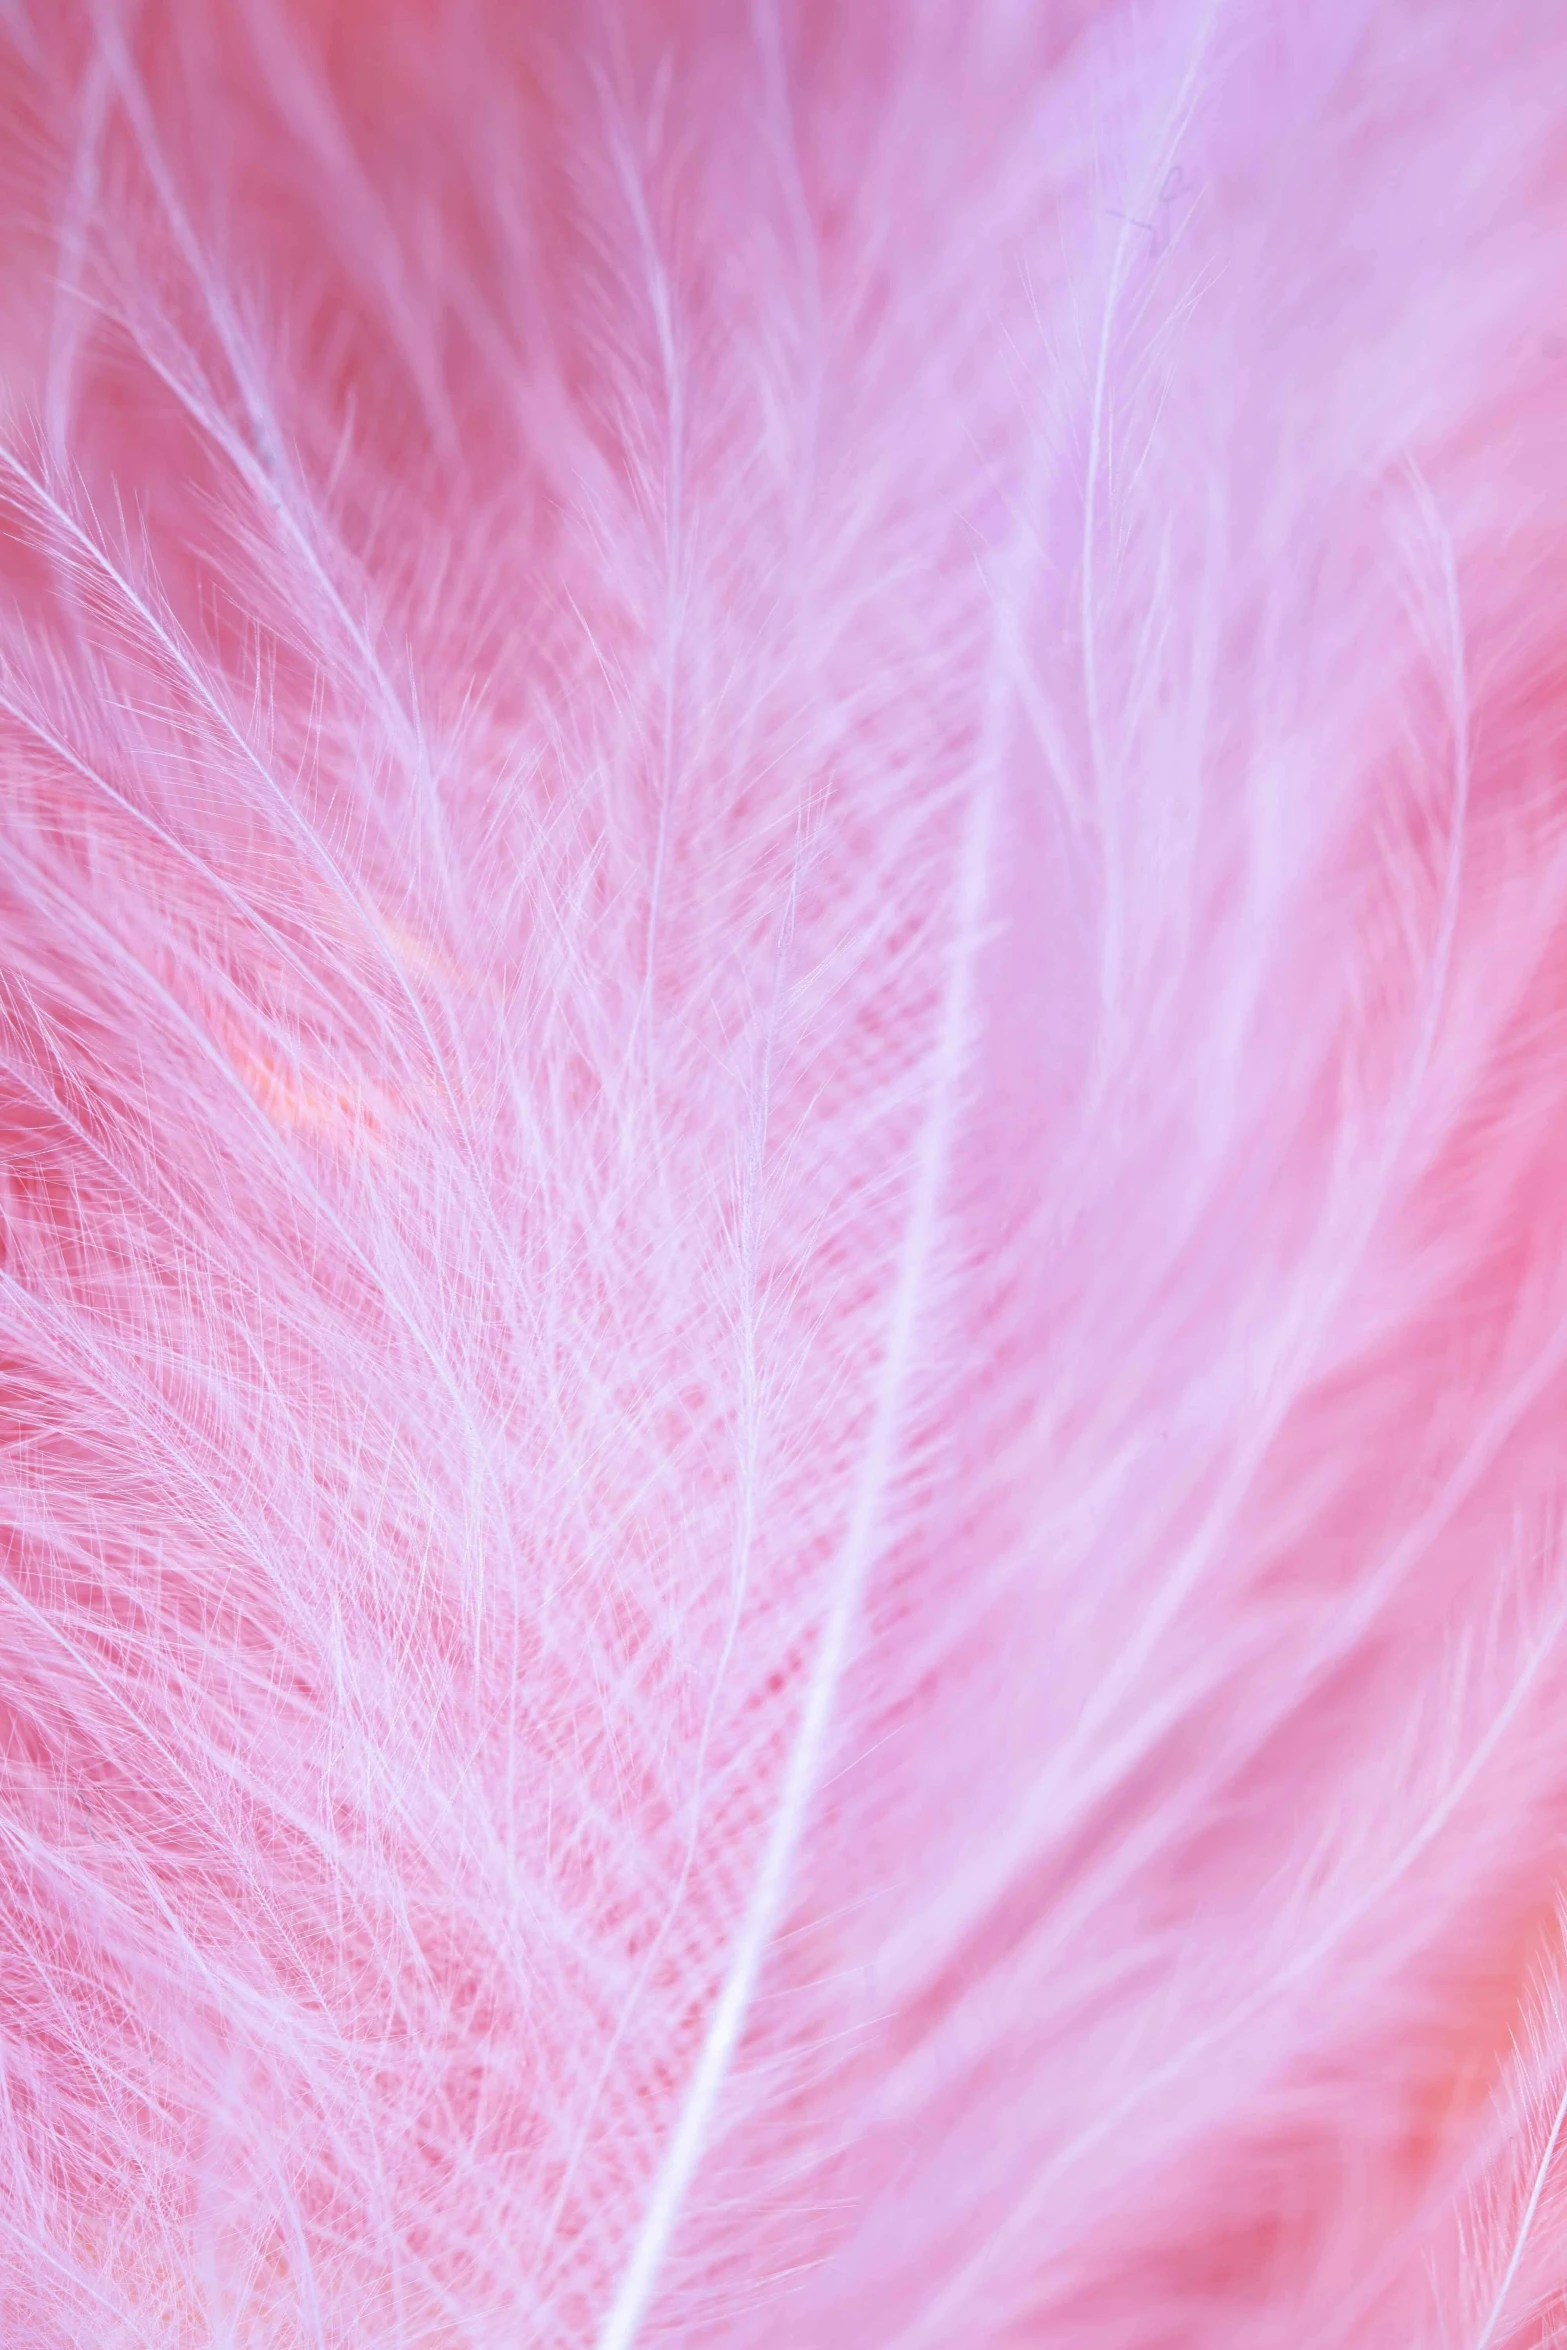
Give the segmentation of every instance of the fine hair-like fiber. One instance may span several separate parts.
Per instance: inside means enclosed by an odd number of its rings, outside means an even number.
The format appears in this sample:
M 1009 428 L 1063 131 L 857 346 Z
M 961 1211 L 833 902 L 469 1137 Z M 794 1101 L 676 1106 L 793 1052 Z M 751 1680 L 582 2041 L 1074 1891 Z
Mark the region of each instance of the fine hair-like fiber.
M 0 0 L 0 2344 L 22 2350 L 1535 2350 L 1567 2334 L 1567 22 L 1553 0 Z

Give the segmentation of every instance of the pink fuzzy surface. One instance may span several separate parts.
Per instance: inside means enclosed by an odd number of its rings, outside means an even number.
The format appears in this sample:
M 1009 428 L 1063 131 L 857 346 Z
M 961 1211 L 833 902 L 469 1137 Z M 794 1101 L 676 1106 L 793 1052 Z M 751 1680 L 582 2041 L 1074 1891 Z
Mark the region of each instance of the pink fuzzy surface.
M 1567 16 L 1549 0 L 0 0 L 0 2345 L 50 2350 L 1543 2350 L 1567 2331 Z

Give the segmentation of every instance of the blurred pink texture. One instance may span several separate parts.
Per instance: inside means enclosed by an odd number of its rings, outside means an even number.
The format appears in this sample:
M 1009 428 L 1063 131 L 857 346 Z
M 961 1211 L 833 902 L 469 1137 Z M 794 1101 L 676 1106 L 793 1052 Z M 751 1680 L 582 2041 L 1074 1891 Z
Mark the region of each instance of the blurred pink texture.
M 1537 2350 L 1567 2333 L 1567 23 L 1558 0 L 0 0 L 0 2342 L 26 2350 Z

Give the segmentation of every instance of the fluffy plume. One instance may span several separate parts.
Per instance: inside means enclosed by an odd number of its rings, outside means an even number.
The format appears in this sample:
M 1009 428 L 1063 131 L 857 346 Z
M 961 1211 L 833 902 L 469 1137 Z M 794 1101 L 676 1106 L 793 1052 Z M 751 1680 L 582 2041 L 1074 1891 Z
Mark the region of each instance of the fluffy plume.
M 1567 2236 L 1561 1892 L 1567 1764 L 1564 619 L 1567 608 L 1567 61 L 1557 0 L 919 0 L 5 0 L 0 64 L 0 2336 L 17 2350 L 1213 2350 L 1519 2350 L 1556 2338 Z

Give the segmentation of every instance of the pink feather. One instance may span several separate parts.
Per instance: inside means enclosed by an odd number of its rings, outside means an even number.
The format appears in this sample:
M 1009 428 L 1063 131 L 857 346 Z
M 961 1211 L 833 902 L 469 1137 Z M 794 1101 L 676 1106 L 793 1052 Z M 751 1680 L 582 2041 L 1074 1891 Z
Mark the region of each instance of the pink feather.
M 1566 44 L 1556 0 L 376 0 L 4 0 L 0 26 L 0 2341 L 70 2350 L 1508 2350 L 1567 2338 L 1567 1470 L 1567 835 Z

